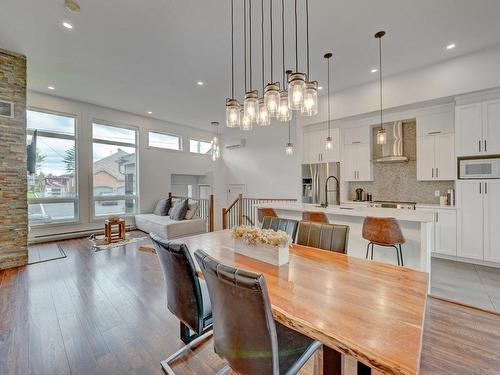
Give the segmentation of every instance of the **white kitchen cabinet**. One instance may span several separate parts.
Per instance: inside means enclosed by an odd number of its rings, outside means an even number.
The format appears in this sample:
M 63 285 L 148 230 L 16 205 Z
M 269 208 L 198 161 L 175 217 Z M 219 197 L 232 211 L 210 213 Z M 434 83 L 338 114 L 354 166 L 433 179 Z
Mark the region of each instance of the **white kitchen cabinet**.
M 500 154 L 500 100 L 491 100 L 484 102 L 457 106 L 455 116 L 456 146 L 457 156 L 471 156 Z
M 454 256 L 457 256 L 457 217 L 456 210 L 450 209 L 436 209 L 435 212 L 436 219 L 435 228 L 435 253 Z
M 371 157 L 371 144 L 356 143 L 354 144 L 349 144 L 345 145 L 344 170 L 344 181 L 352 182 L 357 181 L 357 182 L 364 181 L 373 181 L 373 173 Z
M 417 117 L 417 137 L 429 135 L 444 134 L 454 133 L 455 131 L 454 114 L 451 110 L 446 112 L 443 112 L 425 115 Z
M 483 191 L 484 193 L 483 181 L 475 180 L 457 181 L 457 226 L 458 240 L 457 255 L 464 258 L 483 259 L 484 232 L 483 217 Z
M 500 213 L 500 180 L 485 180 L 483 185 L 484 189 L 484 213 L 483 217 L 484 227 L 484 260 L 496 262 L 500 262 Z
M 331 130 L 331 135 L 333 143 L 333 150 L 325 150 L 325 144 L 328 134 L 328 130 L 322 130 L 308 131 L 303 133 L 302 163 L 305 164 L 324 163 L 331 162 L 340 162 L 340 131 L 337 127 Z
M 455 146 L 454 134 L 440 134 L 423 136 L 417 138 L 417 180 L 423 181 L 440 180 L 454 180 L 456 177 L 456 171 Z
M 371 126 L 357 126 L 359 127 L 346 128 L 344 131 L 345 135 L 344 140 L 346 145 L 353 144 L 367 144 L 371 143 Z

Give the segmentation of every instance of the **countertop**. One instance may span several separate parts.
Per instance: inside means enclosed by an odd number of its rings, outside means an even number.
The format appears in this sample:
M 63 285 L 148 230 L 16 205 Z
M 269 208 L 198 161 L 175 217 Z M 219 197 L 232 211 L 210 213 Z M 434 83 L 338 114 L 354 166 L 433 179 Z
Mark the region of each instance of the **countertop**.
M 449 205 L 444 206 L 439 204 L 431 204 L 417 203 L 416 208 L 419 209 L 419 208 L 426 209 L 439 209 L 452 210 L 456 210 L 456 206 L 447 206 Z
M 272 208 L 276 210 L 291 211 L 296 211 L 301 212 L 306 211 L 323 212 L 328 215 L 337 216 L 344 216 L 365 217 L 369 216 L 380 217 L 392 217 L 398 220 L 405 221 L 426 223 L 427 222 L 433 222 L 434 216 L 430 211 L 407 210 L 386 208 L 354 207 L 332 206 L 325 208 L 313 204 L 291 203 L 265 203 L 263 204 L 256 204 L 255 207 L 268 208 Z

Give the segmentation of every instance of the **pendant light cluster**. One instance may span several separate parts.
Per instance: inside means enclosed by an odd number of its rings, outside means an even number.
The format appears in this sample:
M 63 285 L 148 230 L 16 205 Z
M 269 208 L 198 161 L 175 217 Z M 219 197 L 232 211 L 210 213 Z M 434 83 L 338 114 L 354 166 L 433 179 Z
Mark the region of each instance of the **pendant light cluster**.
M 299 72 L 298 41 L 298 0 L 294 0 L 295 42 L 295 71 L 285 71 L 285 2 L 281 0 L 282 46 L 282 83 L 274 80 L 274 67 L 273 0 L 269 0 L 270 52 L 270 80 L 265 86 L 265 65 L 264 0 L 261 0 L 261 50 L 262 90 L 260 98 L 258 91 L 253 89 L 252 46 L 252 2 L 257 0 L 243 0 L 244 53 L 245 93 L 242 106 L 235 97 L 234 88 L 234 0 L 230 0 L 231 24 L 231 98 L 226 99 L 226 126 L 230 128 L 239 128 L 245 131 L 251 131 L 254 123 L 262 127 L 270 125 L 272 118 L 284 123 L 292 120 L 292 111 L 299 111 L 304 116 L 315 116 L 318 111 L 318 82 L 310 80 L 309 61 L 309 0 L 305 0 L 306 26 L 306 43 L 307 73 Z M 247 29 L 249 42 L 247 47 Z M 289 141 L 290 146 L 293 153 L 293 146 Z M 247 67 L 247 50 L 248 52 L 248 70 Z

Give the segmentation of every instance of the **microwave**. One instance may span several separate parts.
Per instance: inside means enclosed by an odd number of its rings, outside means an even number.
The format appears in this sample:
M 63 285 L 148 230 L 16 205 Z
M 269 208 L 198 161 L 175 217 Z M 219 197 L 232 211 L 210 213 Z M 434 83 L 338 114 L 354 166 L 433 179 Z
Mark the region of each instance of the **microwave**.
M 459 159 L 459 179 L 500 179 L 500 158 L 491 158 L 489 159 Z

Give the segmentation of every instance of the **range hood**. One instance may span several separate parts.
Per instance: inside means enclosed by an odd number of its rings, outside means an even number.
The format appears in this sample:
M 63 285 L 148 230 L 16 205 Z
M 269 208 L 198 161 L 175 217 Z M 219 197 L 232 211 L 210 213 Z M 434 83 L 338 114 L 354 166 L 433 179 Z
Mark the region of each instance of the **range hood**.
M 376 162 L 408 162 L 408 158 L 403 155 L 403 121 L 397 121 L 392 123 L 384 124 L 387 136 L 387 140 L 386 144 L 382 145 L 382 157 L 376 159 Z M 380 147 L 380 145 L 377 145 L 375 140 L 375 147 Z

